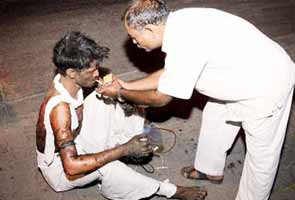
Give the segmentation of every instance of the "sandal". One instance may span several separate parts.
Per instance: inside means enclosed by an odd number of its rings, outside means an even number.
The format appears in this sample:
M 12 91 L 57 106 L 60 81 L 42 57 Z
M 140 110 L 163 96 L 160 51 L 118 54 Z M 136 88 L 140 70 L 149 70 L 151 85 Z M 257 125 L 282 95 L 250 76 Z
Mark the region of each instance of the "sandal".
M 206 176 L 208 175 L 197 170 L 192 166 L 186 166 L 181 169 L 181 175 L 186 178 L 189 179 L 199 180 L 203 180 L 210 181 L 212 183 L 217 184 L 221 184 L 223 180 L 223 177 L 219 179 L 215 179 L 214 180 L 214 176 L 212 176 L 213 178 L 212 178 L 208 176 Z M 197 174 L 197 176 L 193 176 L 193 172 L 196 172 Z

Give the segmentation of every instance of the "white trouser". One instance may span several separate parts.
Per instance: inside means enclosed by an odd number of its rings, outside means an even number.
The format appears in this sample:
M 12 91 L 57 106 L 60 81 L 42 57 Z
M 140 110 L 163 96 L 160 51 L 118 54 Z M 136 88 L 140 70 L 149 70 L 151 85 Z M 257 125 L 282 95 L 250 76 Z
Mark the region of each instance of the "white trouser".
M 65 174 L 60 157 L 56 153 L 54 160 L 50 166 L 51 167 L 39 167 L 43 175 L 47 182 L 56 192 L 65 191 L 78 187 L 84 186 L 96 180 L 100 180 L 101 182 L 99 186 L 101 194 L 109 199 L 116 200 L 136 200 L 148 197 L 154 194 L 162 195 L 168 197 L 168 198 L 174 195 L 176 191 L 176 187 L 174 184 L 162 182 L 143 175 L 133 170 L 125 164 L 119 161 L 114 161 L 91 173 L 87 175 L 72 181 L 68 180 Z M 41 159 L 43 155 L 39 152 L 38 158 Z
M 64 169 L 59 155 L 55 153 L 53 162 L 48 166 L 46 162 L 45 155 L 37 151 L 37 155 L 39 167 L 44 177 L 50 186 L 56 191 L 64 191 L 83 186 L 97 180 L 101 181 L 100 189 L 102 194 L 109 199 L 118 200 L 136 200 L 148 197 L 154 194 L 162 195 L 169 198 L 175 194 L 177 188 L 174 184 L 162 182 L 143 175 L 133 170 L 123 163 L 119 161 L 113 161 L 85 176 L 72 181 L 68 180 L 64 172 Z M 96 98 L 95 93 L 91 93 L 86 99 L 84 105 L 83 118 L 83 122 L 80 135 L 76 139 L 76 148 L 79 155 L 90 153 L 95 153 L 100 152 L 126 142 L 133 136 L 142 132 L 144 119 L 142 117 L 135 115 L 128 117 L 125 116 L 123 111 L 119 106 L 107 105 L 103 101 Z
M 137 172 L 132 169 L 125 164 L 119 161 L 115 161 L 110 163 L 99 169 L 102 175 L 101 186 L 100 185 L 102 195 L 109 199 L 118 200 L 136 200 L 152 196 L 154 194 L 165 196 L 169 198 L 173 196 L 176 192 L 176 187 L 174 184 L 162 182 L 152 178 L 148 177 Z
M 100 174 L 98 170 L 95 171 L 87 175 L 77 179 L 73 180 L 69 180 L 66 176 L 59 154 L 55 154 L 53 160 L 53 161 L 49 167 L 44 161 L 45 161 L 45 155 L 37 151 L 37 157 L 39 165 L 40 166 L 38 166 L 41 171 L 43 176 L 46 181 L 51 187 L 53 189 L 57 192 L 66 191 L 72 189 L 76 187 L 80 187 L 88 184 L 96 180 L 100 180 L 102 175 Z
M 125 116 L 123 111 L 119 105 L 105 104 L 103 101 L 96 98 L 95 91 L 84 100 L 83 123 L 80 135 L 77 139 L 83 148 L 85 153 L 93 153 L 100 152 L 126 142 L 134 136 L 143 132 L 144 118 L 137 115 L 133 115 L 128 117 Z M 168 197 L 168 198 L 174 195 L 176 191 L 176 187 L 174 184 L 162 182 L 143 175 L 135 171 L 120 161 L 114 161 L 98 169 L 101 175 L 101 191 L 104 196 L 110 199 L 131 200 L 135 200 L 148 197 L 156 193 Z
M 241 124 L 245 132 L 246 137 L 247 151 L 244 164 L 244 167 L 236 200 L 268 200 L 279 162 L 281 150 L 285 135 L 289 115 L 292 101 L 293 91 L 291 93 L 283 106 L 275 111 L 272 116 L 255 120 L 243 122 Z M 223 175 L 227 150 L 231 147 L 234 140 L 240 128 L 239 123 L 231 122 L 226 121 L 226 105 L 219 102 L 215 102 L 209 101 L 205 107 L 203 112 L 203 116 L 195 162 L 195 168 L 200 171 L 209 175 Z

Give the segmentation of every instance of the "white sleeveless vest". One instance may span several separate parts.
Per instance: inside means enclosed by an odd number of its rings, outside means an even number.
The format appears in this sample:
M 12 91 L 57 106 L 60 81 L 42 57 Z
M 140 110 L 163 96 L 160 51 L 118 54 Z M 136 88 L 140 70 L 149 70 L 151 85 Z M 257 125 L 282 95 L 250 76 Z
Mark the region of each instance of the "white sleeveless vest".
M 63 86 L 59 81 L 60 81 L 61 74 L 57 74 L 54 79 L 54 86 L 55 88 L 60 94 L 51 98 L 48 102 L 45 109 L 44 118 L 44 123 L 46 130 L 46 140 L 44 154 L 41 154 L 41 153 L 37 151 L 38 159 L 38 166 L 40 167 L 39 165 L 43 166 L 45 165 L 49 166 L 53 161 L 55 156 L 54 157 L 55 147 L 54 136 L 50 121 L 50 114 L 53 108 L 61 102 L 64 102 L 69 103 L 71 115 L 71 129 L 74 130 L 79 126 L 78 119 L 75 109 L 76 108 L 83 104 L 83 93 L 81 88 L 78 92 L 78 99 L 74 99 Z

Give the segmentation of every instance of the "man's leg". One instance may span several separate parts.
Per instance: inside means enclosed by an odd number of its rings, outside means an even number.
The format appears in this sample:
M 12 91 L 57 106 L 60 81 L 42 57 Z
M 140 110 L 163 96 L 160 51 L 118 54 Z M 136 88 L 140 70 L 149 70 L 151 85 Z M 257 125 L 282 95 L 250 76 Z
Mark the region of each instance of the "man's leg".
M 235 124 L 231 122 L 227 122 L 226 119 L 227 112 L 226 105 L 222 102 L 208 101 L 203 111 L 201 128 L 199 138 L 197 149 L 195 162 L 194 167 L 199 171 L 208 175 L 213 176 L 223 176 L 224 167 L 225 165 L 226 153 L 231 146 L 240 128 L 239 123 Z
M 135 171 L 129 167 L 125 164 L 119 161 L 115 161 L 110 163 L 99 169 L 102 175 L 101 191 L 104 196 L 110 199 L 135 200 L 148 197 L 153 195 L 158 191 L 160 186 L 160 182 L 152 178 L 143 175 Z M 172 196 L 175 192 L 177 188 L 173 185 L 164 185 L 167 187 L 163 191 L 165 196 Z
M 243 171 L 236 200 L 268 200 L 279 162 L 281 150 L 284 139 L 291 106 L 292 95 L 291 93 L 285 106 L 279 110 L 276 111 L 273 116 L 266 118 L 244 123 L 242 124 L 246 134 L 247 153 L 245 159 Z
M 80 136 L 76 143 L 82 145 L 84 152 L 95 152 L 105 150 L 105 149 L 127 141 L 136 134 L 140 134 L 143 130 L 144 118 L 138 115 L 125 116 L 124 112 L 119 106 L 107 105 L 95 97 L 95 93 L 91 93 L 86 99 L 84 105 L 84 115 L 83 124 Z M 118 199 L 135 200 L 148 197 L 154 194 L 160 195 L 169 198 L 175 195 L 180 199 L 195 200 L 202 199 L 206 196 L 206 192 L 196 187 L 182 187 L 169 183 L 159 181 L 143 175 L 133 170 L 123 163 L 119 161 L 115 161 L 106 165 L 98 170 L 102 176 L 102 181 L 101 190 L 103 195 L 111 199 Z
M 102 179 L 101 178 L 101 174 L 97 170 L 82 177 L 78 178 L 74 180 L 69 180 L 66 176 L 62 163 L 62 162 L 59 156 L 55 156 L 54 160 L 50 166 L 49 167 L 41 168 L 40 169 L 44 178 L 51 187 L 51 188 L 57 192 L 65 191 L 70 190 L 77 187 L 81 187 L 86 185 L 96 180 Z
M 102 175 L 101 191 L 104 196 L 110 199 L 132 200 L 136 200 L 149 197 L 155 194 L 169 198 L 175 198 L 185 200 L 201 200 L 205 198 L 207 193 L 202 189 L 198 187 L 185 187 L 177 186 L 171 183 L 159 181 L 141 174 L 135 171 L 129 167 L 125 164 L 119 161 L 115 161 L 110 163 L 99 169 Z

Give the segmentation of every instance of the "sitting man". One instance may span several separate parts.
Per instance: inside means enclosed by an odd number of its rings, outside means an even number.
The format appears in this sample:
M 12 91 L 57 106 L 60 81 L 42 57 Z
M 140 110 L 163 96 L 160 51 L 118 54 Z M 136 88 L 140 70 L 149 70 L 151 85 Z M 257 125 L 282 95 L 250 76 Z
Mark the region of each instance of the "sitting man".
M 135 200 L 145 198 L 155 194 L 164 196 L 168 198 L 174 198 L 192 200 L 205 198 L 206 192 L 197 187 L 182 187 L 152 179 L 134 171 L 118 159 L 129 155 L 145 156 L 153 151 L 146 135 L 141 134 L 144 119 L 138 115 L 125 116 L 122 108 L 113 104 L 105 104 L 102 100 L 97 98 L 94 91 L 83 101 L 82 87 L 93 87 L 99 77 L 98 69 L 103 59 L 107 57 L 109 49 L 96 44 L 93 40 L 78 32 L 69 32 L 54 46 L 53 60 L 58 72 L 40 108 L 39 118 L 37 124 L 36 136 L 37 140 L 37 156 L 38 166 L 47 182 L 55 191 L 65 191 L 99 180 L 101 192 L 108 199 Z

